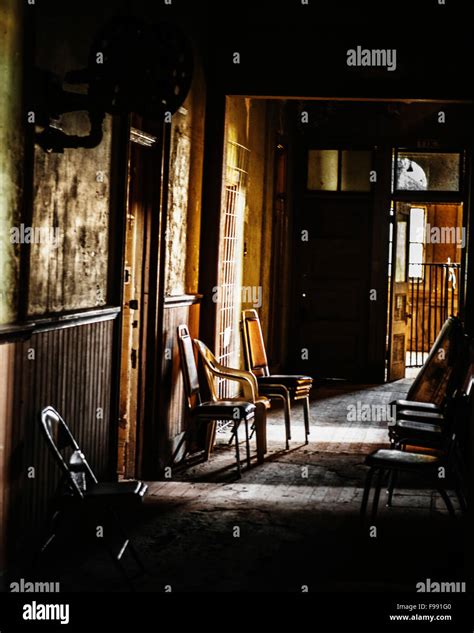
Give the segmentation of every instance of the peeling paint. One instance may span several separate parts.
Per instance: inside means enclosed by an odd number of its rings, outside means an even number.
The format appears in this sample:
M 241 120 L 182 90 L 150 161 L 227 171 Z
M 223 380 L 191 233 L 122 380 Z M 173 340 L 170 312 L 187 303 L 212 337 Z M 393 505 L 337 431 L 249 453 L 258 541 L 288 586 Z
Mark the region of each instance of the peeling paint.
M 40 148 L 35 148 L 35 183 L 33 221 L 33 227 L 58 227 L 63 238 L 58 248 L 52 249 L 50 244 L 35 244 L 31 246 L 31 263 L 29 309 L 31 315 L 101 306 L 107 303 L 107 275 L 110 185 L 109 179 L 111 152 L 111 120 L 108 116 L 104 124 L 104 137 L 102 143 L 95 149 L 66 149 L 63 154 L 47 154 Z M 86 135 L 90 126 L 86 113 L 69 113 L 62 116 L 62 128 L 69 134 Z M 101 179 L 97 178 L 97 171 L 101 171 Z

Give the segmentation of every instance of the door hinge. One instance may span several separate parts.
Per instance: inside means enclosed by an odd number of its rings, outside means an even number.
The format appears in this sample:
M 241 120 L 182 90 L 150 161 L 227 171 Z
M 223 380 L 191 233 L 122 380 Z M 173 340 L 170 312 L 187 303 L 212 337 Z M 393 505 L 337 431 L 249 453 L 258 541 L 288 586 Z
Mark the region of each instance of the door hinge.
M 133 348 L 132 347 L 131 354 L 131 360 L 132 368 L 135 369 L 136 369 L 137 365 L 137 350 Z

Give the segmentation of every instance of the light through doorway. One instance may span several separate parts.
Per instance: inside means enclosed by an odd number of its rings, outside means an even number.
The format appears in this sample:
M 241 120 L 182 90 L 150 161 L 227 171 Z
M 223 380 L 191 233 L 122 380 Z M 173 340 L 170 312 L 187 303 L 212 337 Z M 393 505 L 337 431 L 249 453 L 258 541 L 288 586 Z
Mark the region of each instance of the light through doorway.
M 388 293 L 387 380 L 396 380 L 402 378 L 414 378 L 424 363 L 446 319 L 451 316 L 458 316 L 461 308 L 462 294 L 462 280 L 461 273 L 466 244 L 466 231 L 463 225 L 463 205 L 459 195 L 461 187 L 461 155 L 454 153 L 398 152 L 394 158 L 393 198 L 390 211 L 389 257 L 388 273 Z

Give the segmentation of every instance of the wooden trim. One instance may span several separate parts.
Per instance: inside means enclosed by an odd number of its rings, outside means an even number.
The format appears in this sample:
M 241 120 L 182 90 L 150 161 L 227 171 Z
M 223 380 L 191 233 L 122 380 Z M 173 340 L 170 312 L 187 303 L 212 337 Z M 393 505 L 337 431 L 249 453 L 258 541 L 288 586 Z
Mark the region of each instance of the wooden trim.
M 79 326 L 87 324 L 116 319 L 121 311 L 120 307 L 109 306 L 104 308 L 85 310 L 79 312 L 67 313 L 30 320 L 22 323 L 12 324 L 0 326 L 0 343 L 11 342 L 17 340 L 24 340 L 39 332 L 45 332 Z
M 9 343 L 17 341 L 21 341 L 26 340 L 30 338 L 33 332 L 35 327 L 35 323 L 27 323 L 23 324 L 20 323 L 16 324 L 11 324 L 0 326 L 0 344 Z
M 196 304 L 200 304 L 204 296 L 200 294 L 183 294 L 185 295 L 168 296 L 164 298 L 164 308 L 167 309 L 189 306 Z
M 416 98 L 400 97 L 382 97 L 360 96 L 356 97 L 346 96 L 317 96 L 295 95 L 276 95 L 237 93 L 226 92 L 226 96 L 231 97 L 240 97 L 255 100 L 282 100 L 287 101 L 291 100 L 302 101 L 332 101 L 355 102 L 407 103 L 405 104 L 420 103 L 447 104 L 473 104 L 474 100 L 467 99 L 426 98 L 420 97 Z

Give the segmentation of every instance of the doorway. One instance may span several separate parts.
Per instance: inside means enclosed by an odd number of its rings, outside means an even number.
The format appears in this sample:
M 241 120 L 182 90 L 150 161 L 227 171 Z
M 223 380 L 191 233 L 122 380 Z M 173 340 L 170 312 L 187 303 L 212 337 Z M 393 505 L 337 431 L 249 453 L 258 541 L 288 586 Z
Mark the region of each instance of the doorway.
M 463 225 L 463 202 L 459 200 L 461 155 L 457 153 L 399 152 L 394 159 L 395 184 L 393 188 L 395 194 L 390 211 L 389 261 L 388 268 L 388 313 L 387 360 L 386 377 L 389 381 L 404 378 L 414 378 L 424 363 L 444 323 L 449 316 L 459 316 L 462 306 L 463 288 L 461 271 L 464 264 L 466 249 L 466 231 Z M 451 194 L 455 200 L 449 200 L 449 190 L 456 192 Z
M 160 241 L 160 181 L 162 144 L 157 136 L 147 131 L 147 127 L 140 118 L 133 116 L 129 139 L 129 154 L 127 172 L 127 197 L 122 300 L 122 319 L 117 472 L 120 477 L 130 478 L 141 476 L 147 420 L 151 419 L 149 412 L 153 404 L 152 384 L 154 364 L 149 361 L 155 355 L 153 331 L 159 300 L 157 289 L 160 283 L 159 275 L 156 275 L 156 264 Z
M 363 380 L 368 364 L 368 309 L 369 287 L 372 245 L 372 228 L 374 205 L 370 175 L 374 162 L 373 149 L 323 148 L 309 147 L 302 154 L 302 168 L 297 170 L 298 189 L 302 193 L 299 205 L 295 207 L 294 258 L 294 270 L 298 271 L 293 282 L 293 306 L 294 340 L 292 365 L 297 370 L 324 378 Z M 298 174 L 304 174 L 304 180 Z

